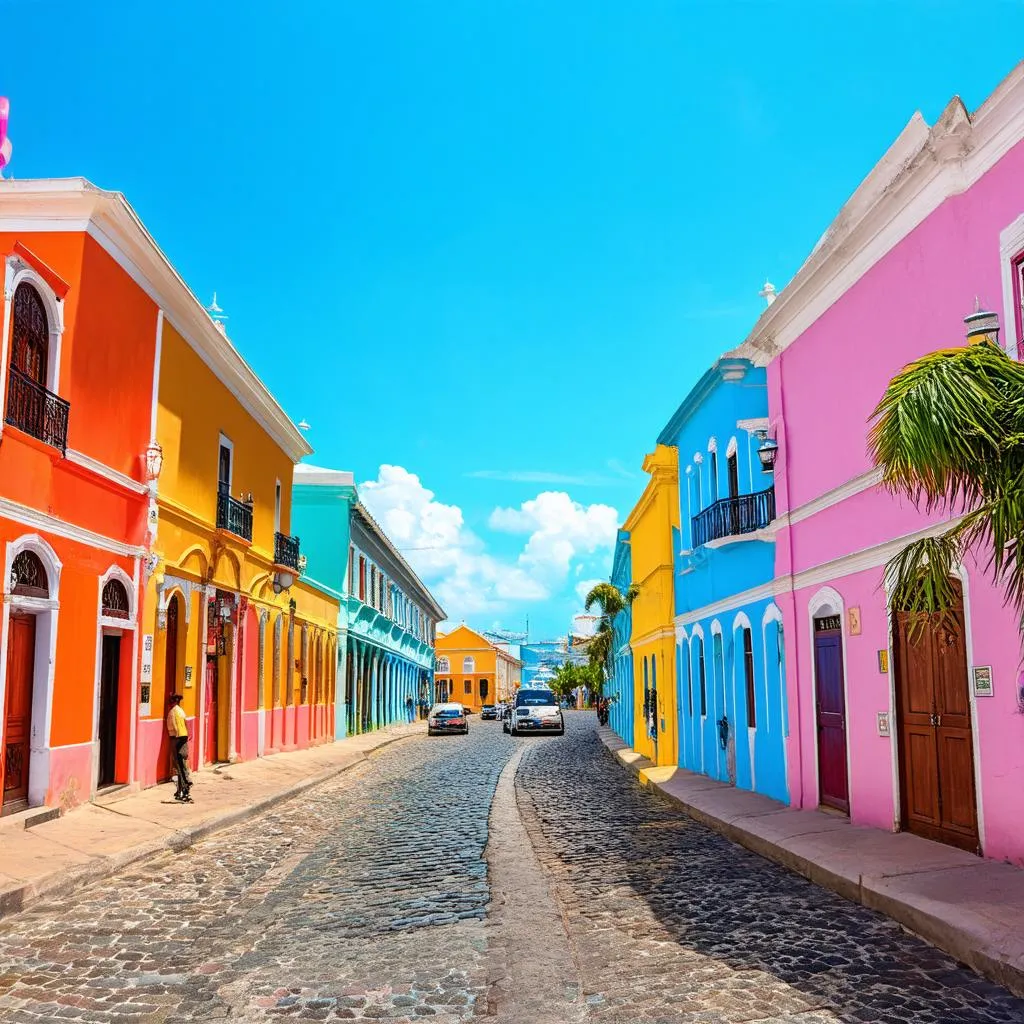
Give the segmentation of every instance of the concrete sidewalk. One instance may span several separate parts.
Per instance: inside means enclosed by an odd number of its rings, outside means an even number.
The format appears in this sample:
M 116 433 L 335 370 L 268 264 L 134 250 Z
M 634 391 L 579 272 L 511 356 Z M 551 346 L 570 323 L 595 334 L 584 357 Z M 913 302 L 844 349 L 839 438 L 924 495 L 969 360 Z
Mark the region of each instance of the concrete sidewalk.
M 125 866 L 169 849 L 183 849 L 212 833 L 255 815 L 366 760 L 371 752 L 393 742 L 426 732 L 426 724 L 420 722 L 400 725 L 300 751 L 278 754 L 243 763 L 220 765 L 194 773 L 193 804 L 180 804 L 173 799 L 174 784 L 168 783 L 140 791 L 112 795 L 26 830 L 5 819 L 0 830 L 0 917 L 23 910 L 36 898 L 74 891 L 84 883 L 113 874 Z
M 691 817 L 737 843 L 859 903 L 886 914 L 916 934 L 1019 995 L 1024 996 L 1024 871 L 1011 865 L 983 860 L 968 853 L 911 835 L 851 825 L 847 818 L 819 811 L 794 810 L 767 797 L 739 789 L 680 768 L 656 767 L 624 743 L 610 728 L 599 728 L 601 739 L 613 756 L 647 785 L 651 785 L 678 804 Z

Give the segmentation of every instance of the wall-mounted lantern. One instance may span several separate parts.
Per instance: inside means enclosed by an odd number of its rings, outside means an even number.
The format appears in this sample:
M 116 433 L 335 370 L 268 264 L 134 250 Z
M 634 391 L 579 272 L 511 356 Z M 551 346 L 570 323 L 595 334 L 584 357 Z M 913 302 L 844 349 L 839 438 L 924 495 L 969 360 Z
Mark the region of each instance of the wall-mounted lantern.
M 275 594 L 279 594 L 284 590 L 290 589 L 295 581 L 295 577 L 293 573 L 288 571 L 281 571 L 275 574 L 272 585 Z
M 150 481 L 156 481 L 159 477 L 162 469 L 163 461 L 163 450 L 161 445 L 154 440 L 147 446 L 145 454 L 145 459 L 147 478 Z
M 998 313 L 981 309 L 980 304 L 976 298 L 975 311 L 964 318 L 967 342 L 971 344 L 986 340 L 998 346 L 998 338 L 1000 327 Z
M 773 473 L 778 449 L 778 444 L 776 440 L 768 437 L 766 430 L 758 430 L 757 435 L 761 442 L 757 450 L 757 453 L 764 473 Z

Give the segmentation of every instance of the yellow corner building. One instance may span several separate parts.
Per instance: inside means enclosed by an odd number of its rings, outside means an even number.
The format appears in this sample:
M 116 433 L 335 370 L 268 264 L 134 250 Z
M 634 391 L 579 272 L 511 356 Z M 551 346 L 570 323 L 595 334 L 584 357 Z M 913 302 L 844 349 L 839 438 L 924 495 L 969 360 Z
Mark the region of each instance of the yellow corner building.
M 674 577 L 673 538 L 679 531 L 678 466 L 677 449 L 659 444 L 644 460 L 643 469 L 650 478 L 645 490 L 623 526 L 630 536 L 632 563 L 632 582 L 640 588 L 632 607 L 632 629 L 630 645 L 634 664 L 635 693 L 634 748 L 657 765 L 677 765 L 677 732 L 674 617 Z
M 520 684 L 522 663 L 508 651 L 491 643 L 485 637 L 463 624 L 450 633 L 437 636 L 435 644 L 435 691 L 438 702 L 452 701 L 460 703 L 478 713 L 483 705 L 511 699 Z

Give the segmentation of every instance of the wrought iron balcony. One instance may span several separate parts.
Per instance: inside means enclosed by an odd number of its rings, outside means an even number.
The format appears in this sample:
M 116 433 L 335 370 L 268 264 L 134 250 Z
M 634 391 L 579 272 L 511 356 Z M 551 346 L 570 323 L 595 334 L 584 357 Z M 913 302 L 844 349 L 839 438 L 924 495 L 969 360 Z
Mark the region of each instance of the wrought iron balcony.
M 5 420 L 8 424 L 23 431 L 66 454 L 69 402 L 52 393 L 15 367 L 10 365 L 8 395 Z
M 300 572 L 300 542 L 298 537 L 294 537 L 275 531 L 274 565 L 287 567 Z
M 216 526 L 246 540 L 251 542 L 253 529 L 253 505 L 251 501 L 241 501 L 234 498 L 224 489 L 218 490 Z
M 694 548 L 718 539 L 751 533 L 764 528 L 775 518 L 775 503 L 774 486 L 755 493 L 720 499 L 694 517 L 692 523 Z

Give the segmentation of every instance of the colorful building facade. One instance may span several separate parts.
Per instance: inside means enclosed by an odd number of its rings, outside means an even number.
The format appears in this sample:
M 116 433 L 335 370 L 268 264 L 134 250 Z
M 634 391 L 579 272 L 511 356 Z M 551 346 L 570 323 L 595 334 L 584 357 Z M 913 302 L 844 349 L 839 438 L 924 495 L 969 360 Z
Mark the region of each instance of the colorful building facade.
M 82 182 L 0 181 L 0 253 L 4 274 L 4 301 L 0 345 L 0 555 L 4 569 L 0 615 L 0 814 L 42 805 L 72 808 L 106 786 L 134 782 L 137 732 L 139 630 L 148 502 L 146 470 L 158 306 L 125 266 L 101 244 L 99 227 L 119 205 L 119 198 L 87 189 Z
M 440 702 L 448 701 L 459 702 L 477 713 L 484 704 L 496 704 L 500 692 L 514 692 L 521 684 L 522 663 L 508 651 L 493 644 L 480 634 L 465 625 L 461 625 L 451 632 L 437 636 L 435 670 L 436 700 Z
M 675 764 L 677 745 L 673 553 L 679 542 L 679 500 L 678 457 L 673 449 L 660 444 L 644 459 L 643 469 L 651 477 L 640 499 L 621 528 L 630 536 L 632 582 L 640 588 L 631 610 L 632 626 L 630 641 L 634 679 L 634 748 L 659 766 Z
M 445 619 L 444 611 L 359 500 L 352 474 L 303 464 L 295 468 L 295 515 L 307 552 L 309 577 L 340 598 L 338 626 L 340 641 L 341 697 L 336 706 L 334 728 L 338 737 L 364 732 L 408 719 L 411 705 L 416 711 L 433 700 L 434 643 L 437 623 Z
M 723 356 L 695 385 L 657 439 L 679 453 L 681 543 L 675 546 L 675 610 L 679 732 L 678 763 L 685 768 L 787 801 L 785 676 L 780 611 L 773 599 L 775 506 L 772 475 L 764 473 L 758 452 L 769 426 L 766 372 L 746 359 Z
M 981 304 L 999 313 L 1007 353 L 1019 359 L 1024 273 L 1024 66 L 1018 67 L 973 115 L 955 98 L 932 127 L 917 114 L 847 203 L 797 275 L 760 319 L 740 351 L 768 369 L 770 425 L 779 447 L 774 476 L 777 511 L 775 590 L 784 621 L 789 719 L 788 782 L 793 805 L 829 808 L 849 815 L 853 823 L 906 831 L 1000 859 L 1024 864 L 1024 835 L 1020 828 L 1020 785 L 1024 775 L 1024 742 L 1018 622 L 986 572 L 985 560 L 968 559 L 957 575 L 964 603 L 957 626 L 930 631 L 919 643 L 910 643 L 900 611 L 888 601 L 884 566 L 910 540 L 942 531 L 948 524 L 883 491 L 867 453 L 866 426 L 890 378 L 908 363 L 932 350 L 964 343 L 963 319 Z
M 605 684 L 605 696 L 611 699 L 609 714 L 609 726 L 626 742 L 632 746 L 635 733 L 635 716 L 636 696 L 634 688 L 633 656 L 630 644 L 632 632 L 632 607 L 628 605 L 613 619 L 613 655 L 610 675 Z M 622 594 L 626 594 L 632 582 L 632 573 L 629 532 L 620 529 L 617 533 L 610 581 Z

